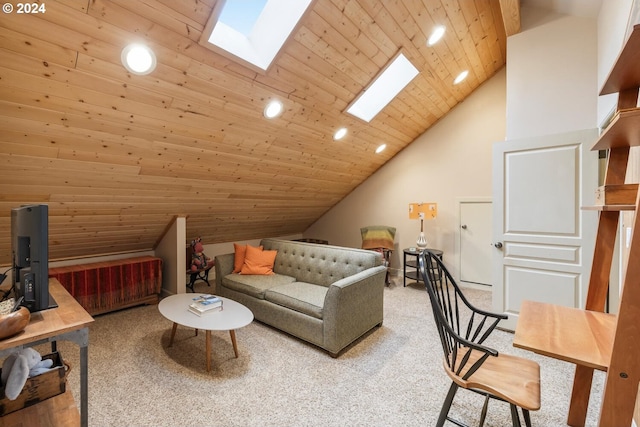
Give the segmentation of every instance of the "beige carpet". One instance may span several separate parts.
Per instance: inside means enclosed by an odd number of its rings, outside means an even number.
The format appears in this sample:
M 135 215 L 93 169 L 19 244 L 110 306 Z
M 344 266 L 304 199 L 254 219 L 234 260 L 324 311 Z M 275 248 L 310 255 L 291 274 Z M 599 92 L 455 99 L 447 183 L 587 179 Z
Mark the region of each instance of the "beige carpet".
M 441 348 L 433 326 L 427 294 L 421 286 L 413 285 L 403 288 L 401 279 L 396 279 L 385 291 L 385 316 L 383 326 L 372 331 L 335 360 L 317 348 L 257 322 L 237 331 L 240 358 L 235 358 L 228 333 L 213 333 L 213 370 L 208 374 L 205 369 L 204 333 L 195 336 L 192 330 L 179 327 L 173 347 L 167 348 L 171 323 L 160 315 L 156 306 L 143 306 L 97 317 L 90 331 L 89 364 L 89 426 L 433 426 L 450 383 L 441 366 Z M 513 348 L 512 334 L 497 330 L 486 343 L 502 351 L 532 358 L 542 365 L 542 409 L 531 414 L 534 426 L 564 426 L 574 366 Z M 482 404 L 480 396 L 463 390 L 457 394 L 451 413 L 474 426 Z M 508 406 L 494 400 L 490 405 L 486 427 L 510 426 Z M 587 426 L 596 426 L 604 376 L 596 372 Z M 59 348 L 64 358 L 77 368 L 79 351 L 73 344 L 61 343 Z M 490 292 L 469 290 L 468 295 L 479 306 L 490 308 Z M 69 374 L 69 384 L 78 402 L 79 396 L 79 368 Z M 39 350 L 44 353 L 49 349 L 42 345 Z M 199 285 L 200 293 L 208 289 Z

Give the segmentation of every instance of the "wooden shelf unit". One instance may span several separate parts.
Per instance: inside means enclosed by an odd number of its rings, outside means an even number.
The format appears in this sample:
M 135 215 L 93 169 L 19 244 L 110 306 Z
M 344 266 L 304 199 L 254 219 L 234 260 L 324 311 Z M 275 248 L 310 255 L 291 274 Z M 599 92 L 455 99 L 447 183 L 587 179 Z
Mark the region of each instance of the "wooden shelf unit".
M 68 390 L 62 394 L 14 412 L 0 418 L 0 427 L 8 426 L 78 426 L 84 427 L 88 426 L 88 354 L 89 334 L 88 327 L 94 320 L 56 279 L 49 278 L 49 292 L 59 306 L 54 308 L 32 313 L 30 322 L 22 332 L 11 337 L 0 340 L 0 357 L 4 357 L 19 349 L 50 343 L 54 352 L 58 341 L 71 341 L 78 345 L 80 352 L 80 414 L 77 406 L 73 401 L 73 394 Z M 37 423 L 31 420 L 38 418 Z
M 604 203 L 591 209 L 599 211 L 599 222 L 585 310 L 567 308 L 543 303 L 523 302 L 513 345 L 558 359 L 576 363 L 576 368 L 567 424 L 574 427 L 583 427 L 585 423 L 594 369 L 606 371 L 606 381 L 601 404 L 599 427 L 631 426 L 640 380 L 640 218 L 637 186 L 625 183 L 630 147 L 640 146 L 640 110 L 637 106 L 640 83 L 640 25 L 636 25 L 607 79 L 600 94 L 619 92 L 617 114 L 592 149 L 609 151 L 604 186 L 598 190 L 604 195 L 610 189 L 622 189 L 626 194 L 612 204 Z M 629 244 L 627 268 L 623 275 L 623 287 L 617 316 L 604 313 L 620 215 L 623 210 L 635 211 Z

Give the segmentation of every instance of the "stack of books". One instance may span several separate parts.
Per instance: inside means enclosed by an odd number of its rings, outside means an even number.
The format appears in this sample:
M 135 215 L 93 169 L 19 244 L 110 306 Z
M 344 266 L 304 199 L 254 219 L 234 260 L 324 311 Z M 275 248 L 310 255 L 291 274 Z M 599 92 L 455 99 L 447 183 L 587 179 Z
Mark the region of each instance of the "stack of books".
M 189 305 L 188 309 L 193 313 L 201 316 L 206 313 L 222 310 L 223 304 L 222 299 L 218 297 L 213 295 L 205 294 L 206 295 L 201 295 L 193 299 L 193 302 Z

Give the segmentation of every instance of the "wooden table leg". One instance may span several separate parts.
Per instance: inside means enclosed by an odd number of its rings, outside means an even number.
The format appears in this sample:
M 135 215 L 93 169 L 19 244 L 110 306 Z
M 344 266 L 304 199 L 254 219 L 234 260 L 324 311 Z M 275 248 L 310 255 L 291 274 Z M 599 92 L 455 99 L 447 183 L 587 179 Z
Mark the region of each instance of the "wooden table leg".
M 230 330 L 230 335 L 234 351 L 236 359 L 237 357 L 238 359 L 238 351 L 236 339 L 235 330 Z
M 211 331 L 207 329 L 206 334 L 206 364 L 207 372 L 210 372 L 211 368 Z
M 173 343 L 174 338 L 176 333 L 177 327 L 178 325 L 174 321 L 171 334 L 170 339 L 169 345 L 167 346 L 171 347 Z
M 592 383 L 593 373 L 594 369 L 592 368 L 580 365 L 576 365 L 576 369 L 575 373 L 567 423 L 569 426 L 576 427 L 585 427 L 588 406 Z

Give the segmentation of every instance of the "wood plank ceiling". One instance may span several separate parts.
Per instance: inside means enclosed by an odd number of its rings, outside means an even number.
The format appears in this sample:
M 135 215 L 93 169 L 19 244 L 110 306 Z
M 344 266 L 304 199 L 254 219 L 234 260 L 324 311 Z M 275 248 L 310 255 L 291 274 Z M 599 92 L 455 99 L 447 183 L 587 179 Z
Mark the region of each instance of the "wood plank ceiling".
M 519 31 L 518 0 L 316 0 L 267 72 L 257 72 L 201 46 L 198 42 L 217 0 L 46 0 L 46 13 L 33 14 L 1 13 L 0 22 L 0 264 L 10 263 L 10 209 L 27 203 L 49 204 L 50 259 L 57 259 L 152 249 L 175 216 L 187 215 L 187 238 L 201 236 L 206 244 L 300 233 L 505 65 L 506 35 Z M 371 123 L 362 122 L 343 111 L 400 50 L 421 72 Z M 143 41 L 155 51 L 159 64 L 148 77 L 127 73 L 120 60 L 121 50 L 132 41 Z M 264 105 L 271 99 L 283 100 L 284 114 L 271 122 L 263 117 Z M 431 48 L 424 43 L 435 24 L 448 27 L 443 40 Z M 331 136 L 342 125 L 349 129 L 346 139 L 335 142 Z M 454 76 L 466 68 L 470 76 L 461 84 L 453 85 Z M 380 155 L 374 151 L 382 142 L 388 146 Z

